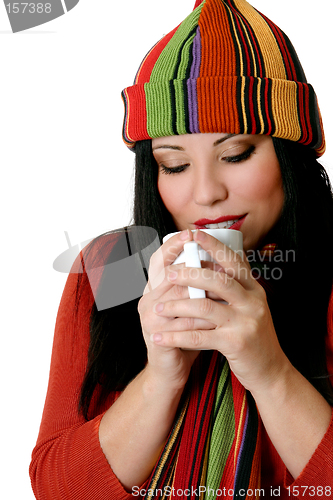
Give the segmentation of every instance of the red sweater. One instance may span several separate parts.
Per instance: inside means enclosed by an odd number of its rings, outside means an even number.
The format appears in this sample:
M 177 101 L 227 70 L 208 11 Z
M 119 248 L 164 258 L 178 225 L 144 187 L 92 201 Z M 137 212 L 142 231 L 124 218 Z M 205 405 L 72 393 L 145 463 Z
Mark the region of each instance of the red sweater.
M 79 275 L 72 272 L 68 277 L 59 308 L 55 330 L 48 389 L 37 444 L 33 451 L 30 469 L 30 475 L 33 489 L 37 500 L 124 500 L 137 497 L 126 491 L 113 472 L 100 446 L 98 434 L 99 424 L 105 411 L 120 394 L 116 393 L 111 395 L 104 408 L 94 409 L 91 420 L 87 422 L 78 412 L 78 399 L 87 361 L 89 341 L 89 313 L 94 300 L 90 287 L 86 285 L 77 310 L 75 304 L 76 288 Z M 262 497 L 286 499 L 293 497 L 292 492 L 304 499 L 333 498 L 333 417 L 329 428 L 314 454 L 298 478 L 294 480 L 287 470 L 263 428 L 262 453 L 262 487 L 266 493 Z M 330 372 L 333 373 L 333 333 L 327 341 L 327 356 Z M 330 331 L 333 332 L 333 319 L 330 317 Z M 87 280 L 86 274 L 82 274 L 83 280 Z M 111 246 L 114 238 L 109 237 Z

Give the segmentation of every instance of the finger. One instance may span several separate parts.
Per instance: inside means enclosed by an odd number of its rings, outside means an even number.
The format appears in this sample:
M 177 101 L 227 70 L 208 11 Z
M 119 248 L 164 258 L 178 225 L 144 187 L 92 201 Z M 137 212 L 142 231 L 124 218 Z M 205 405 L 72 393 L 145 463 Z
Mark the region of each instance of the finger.
M 201 267 L 204 268 L 211 269 L 217 272 L 219 271 L 223 271 L 223 267 L 218 264 L 214 262 L 208 261 L 201 261 Z M 215 293 L 208 290 L 206 290 L 206 297 L 207 297 L 213 300 L 221 300 L 221 297 L 220 297 Z
M 155 284 L 159 286 L 158 295 L 157 293 L 155 299 L 168 300 L 172 300 L 180 298 L 189 298 L 188 288 L 186 284 L 180 292 L 181 285 L 175 285 L 175 288 L 173 289 L 168 277 L 171 273 L 178 273 L 181 269 L 185 268 L 185 262 L 180 264 L 172 265 L 167 267 L 163 269 L 159 276 L 154 280 Z M 212 262 L 206 262 L 202 261 L 202 267 L 206 269 L 212 269 L 217 271 L 222 270 L 222 267 Z M 214 300 L 219 300 L 222 298 L 215 293 L 208 290 L 206 296 Z M 154 288 L 149 280 L 144 290 L 143 295 L 154 290 Z M 172 291 L 172 295 L 166 295 L 170 290 Z
M 198 318 L 203 319 L 212 323 L 219 327 L 224 324 L 229 323 L 233 318 L 235 313 L 229 305 L 216 302 L 207 298 L 203 298 L 199 299 L 186 299 L 174 301 L 162 302 L 157 303 L 154 307 L 154 313 L 159 316 L 173 318 Z
M 170 266 L 165 267 L 167 268 L 163 267 L 159 274 L 153 275 L 151 271 L 150 276 L 144 291 L 144 294 L 152 291 L 157 289 L 158 296 L 160 296 L 166 292 L 170 288 L 170 283 L 167 278 L 171 271 Z M 184 268 L 184 263 L 180 263 L 172 266 L 172 269 L 177 273 L 183 266 Z
M 163 327 L 163 331 L 169 332 L 176 331 L 183 331 L 201 329 L 216 329 L 216 324 L 200 318 L 176 318 L 172 321 L 171 321 Z
M 212 270 L 207 268 L 188 268 L 184 267 L 176 271 L 172 270 L 167 276 L 168 281 L 181 286 L 186 287 L 190 286 L 196 288 L 202 289 L 207 291 L 215 297 L 226 301 L 231 305 L 241 305 L 248 299 L 248 291 L 236 280 L 225 272 Z
M 152 272 L 156 275 L 160 273 L 163 268 L 173 263 L 177 257 L 183 250 L 184 243 L 193 239 L 193 233 L 189 230 L 185 230 L 173 236 L 166 241 L 152 256 L 150 260 L 149 268 L 149 272 Z
M 165 276 L 160 275 L 160 280 L 157 278 L 155 281 L 161 281 L 157 287 L 155 288 L 152 287 L 149 280 L 143 292 L 143 296 L 149 294 L 149 296 L 145 298 L 149 301 L 145 300 L 146 306 L 145 308 L 151 308 L 154 303 L 156 304 L 159 301 L 165 302 L 169 300 L 173 300 L 184 299 L 189 297 L 188 288 L 187 286 L 184 287 L 180 285 L 171 282 L 166 278 L 171 273 L 170 269 L 174 270 L 171 272 L 179 272 L 184 266 L 184 264 L 176 264 L 178 265 L 169 266 L 165 269 L 163 269 L 163 275 Z
M 207 268 L 216 271 L 223 271 L 223 267 L 218 264 L 214 262 L 208 261 L 201 261 L 201 267 L 203 268 Z
M 198 242 L 203 249 L 209 253 L 216 263 L 222 266 L 225 273 L 237 280 L 243 287 L 249 290 L 254 289 L 257 283 L 252 275 L 250 266 L 249 265 L 244 252 L 235 252 L 215 238 L 203 231 L 197 230 L 194 234 L 193 239 Z
M 151 342 L 158 345 L 171 348 L 178 348 L 186 350 L 197 350 L 218 349 L 219 339 L 216 330 L 208 330 L 197 329 L 186 331 L 158 332 L 151 335 L 150 338 Z

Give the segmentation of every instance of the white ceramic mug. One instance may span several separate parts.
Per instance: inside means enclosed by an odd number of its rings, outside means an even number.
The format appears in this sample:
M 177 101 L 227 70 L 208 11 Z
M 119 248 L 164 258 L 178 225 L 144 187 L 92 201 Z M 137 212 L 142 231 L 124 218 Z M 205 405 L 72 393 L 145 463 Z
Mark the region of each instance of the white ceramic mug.
M 191 241 L 184 244 L 184 251 L 175 259 L 174 264 L 185 263 L 186 267 L 192 267 L 201 268 L 201 261 L 205 261 L 214 262 L 214 260 L 209 253 L 202 249 L 198 243 L 194 241 Z M 229 229 L 201 229 L 201 231 L 208 233 L 223 243 L 232 250 L 240 254 L 243 249 L 243 236 L 240 231 Z M 190 298 L 204 298 L 206 295 L 205 290 L 189 287 L 188 288 Z M 163 243 L 167 241 L 171 237 L 178 233 L 176 232 L 166 235 L 163 239 Z M 193 233 L 196 230 L 192 230 Z

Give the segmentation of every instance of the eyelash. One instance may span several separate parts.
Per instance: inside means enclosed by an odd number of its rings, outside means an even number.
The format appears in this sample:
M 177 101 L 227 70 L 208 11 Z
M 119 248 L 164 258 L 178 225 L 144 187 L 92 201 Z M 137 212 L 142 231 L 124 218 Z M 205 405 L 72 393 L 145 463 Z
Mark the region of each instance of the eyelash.
M 190 164 L 186 164 L 171 168 L 166 167 L 165 165 L 161 164 L 161 169 L 163 173 L 168 174 L 172 174 L 179 173 L 185 170 L 189 165 Z
M 255 149 L 256 148 L 252 145 L 244 152 L 238 155 L 221 158 L 223 160 L 229 163 L 236 163 L 241 162 L 245 160 L 251 156 Z M 180 165 L 176 167 L 170 168 L 166 167 L 165 165 L 161 164 L 161 169 L 163 173 L 168 174 L 174 174 L 182 172 L 190 165 L 188 164 Z
M 255 148 L 252 144 L 246 151 L 238 155 L 234 156 L 227 157 L 221 158 L 225 161 L 230 162 L 228 163 L 240 162 L 250 157 L 253 152 L 254 152 Z

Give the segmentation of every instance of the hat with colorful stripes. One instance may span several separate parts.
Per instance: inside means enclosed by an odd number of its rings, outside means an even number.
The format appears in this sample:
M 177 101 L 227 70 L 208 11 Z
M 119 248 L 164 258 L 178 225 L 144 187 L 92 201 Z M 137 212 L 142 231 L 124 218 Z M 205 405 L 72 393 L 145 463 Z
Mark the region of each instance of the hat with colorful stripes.
M 158 42 L 145 57 L 136 75 L 134 85 L 126 88 L 122 93 L 125 106 L 123 137 L 126 144 L 131 148 L 140 140 L 189 133 L 211 133 L 264 134 L 299 142 L 314 148 L 320 157 L 325 151 L 324 131 L 316 96 L 312 86 L 308 84 L 296 53 L 289 39 L 275 24 L 244 0 L 196 0 L 193 12 L 177 27 Z

